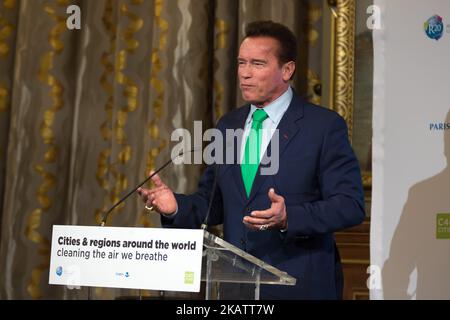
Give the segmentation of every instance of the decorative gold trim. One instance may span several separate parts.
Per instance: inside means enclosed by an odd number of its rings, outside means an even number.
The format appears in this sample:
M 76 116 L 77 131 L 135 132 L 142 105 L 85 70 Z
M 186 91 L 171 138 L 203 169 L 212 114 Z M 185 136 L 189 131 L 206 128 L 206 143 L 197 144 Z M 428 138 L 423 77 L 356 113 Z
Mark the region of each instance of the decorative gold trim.
M 7 42 L 13 33 L 14 29 L 14 25 L 0 14 L 0 58 L 4 61 L 5 58 L 7 58 L 10 52 L 10 46 Z M 8 110 L 8 106 L 10 98 L 10 94 L 8 86 L 3 81 L 0 85 L 0 112 L 4 112 Z M 16 1 L 14 0 L 3 0 L 3 8 L 0 10 L 10 10 L 15 9 Z
M 10 47 L 7 42 L 8 38 L 10 37 L 13 32 L 13 25 L 7 20 L 0 15 L 0 57 L 6 57 L 10 51 Z
M 54 24 L 49 33 L 48 41 L 51 49 L 42 56 L 38 73 L 38 79 L 50 88 L 50 93 L 52 104 L 45 112 L 40 129 L 40 134 L 46 149 L 44 150 L 43 159 L 40 163 L 34 165 L 35 170 L 41 177 L 43 181 L 36 192 L 37 196 L 37 202 L 40 206 L 32 210 L 27 219 L 27 224 L 25 230 L 25 234 L 28 239 L 38 245 L 38 254 L 42 256 L 42 262 L 32 269 L 30 282 L 27 287 L 27 291 L 33 299 L 38 299 L 42 297 L 40 286 L 43 273 L 48 272 L 50 256 L 50 241 L 44 236 L 39 231 L 44 213 L 49 211 L 53 204 L 48 192 L 55 187 L 56 181 L 56 175 L 47 167 L 56 162 L 59 149 L 55 144 L 53 126 L 57 112 L 61 110 L 64 106 L 63 94 L 64 89 L 60 81 L 51 73 L 54 65 L 56 56 L 60 54 L 64 48 L 64 44 L 59 37 L 67 30 L 64 15 L 57 15 L 61 8 L 67 6 L 68 0 L 61 0 L 57 2 L 59 8 L 48 4 L 43 6 L 43 10 L 54 20 Z
M 105 121 L 100 125 L 100 132 L 104 141 L 110 141 L 112 138 L 112 125 L 113 117 L 114 95 L 113 83 L 114 73 L 114 64 L 113 62 L 116 45 L 115 46 L 117 28 L 113 19 L 113 0 L 108 0 L 105 4 L 102 20 L 104 26 L 107 32 L 109 40 L 109 49 L 102 54 L 100 63 L 103 67 L 103 72 L 100 78 L 100 83 L 108 98 L 104 106 L 106 117 Z M 103 218 L 103 214 L 107 209 L 110 202 L 109 200 L 110 184 L 108 180 L 108 176 L 110 171 L 110 159 L 112 151 L 110 146 L 100 152 L 97 158 L 97 165 L 96 178 L 101 188 L 105 191 L 105 195 L 102 208 L 95 210 L 95 221 L 99 225 Z
M 308 68 L 307 73 L 307 92 L 309 97 L 311 97 L 309 101 L 315 104 L 320 104 L 321 100 L 321 96 L 315 93 L 314 88 L 316 85 L 321 84 L 321 81 L 317 73 L 312 70 Z
M 168 35 L 169 25 L 168 21 L 163 18 L 162 13 L 165 4 L 163 0 L 155 0 L 154 5 L 154 22 L 159 31 L 158 45 L 152 48 L 151 58 L 150 87 L 154 90 L 156 97 L 152 100 L 153 117 L 148 126 L 148 134 L 152 141 L 158 141 L 160 142 L 158 146 L 151 148 L 147 155 L 147 160 L 146 169 L 148 173 L 155 169 L 156 158 L 168 143 L 167 140 L 161 137 L 159 128 L 164 109 L 165 89 L 164 82 L 158 78 L 158 76 L 165 66 L 162 60 L 164 56 L 162 51 L 166 48 Z M 145 210 L 143 210 L 139 219 L 141 224 L 145 227 L 152 227 L 151 223 Z
M 120 198 L 121 193 L 128 188 L 128 180 L 125 174 L 119 171 L 119 166 L 127 164 L 131 158 L 131 147 L 128 143 L 126 131 L 126 125 L 129 113 L 134 112 L 138 107 L 138 96 L 139 88 L 132 78 L 124 73 L 131 55 L 135 53 L 140 44 L 134 37 L 137 32 L 143 27 L 144 21 L 141 17 L 130 10 L 126 3 L 121 3 L 118 9 L 120 14 L 128 18 L 128 26 L 120 33 L 120 37 L 125 47 L 117 52 L 115 63 L 115 79 L 122 87 L 122 94 L 126 101 L 125 105 L 116 111 L 115 121 L 113 125 L 113 137 L 117 142 L 119 152 L 118 153 L 115 161 L 110 165 L 110 171 L 115 180 L 114 186 L 110 192 L 110 199 L 111 203 L 116 203 Z M 120 204 L 111 214 L 117 214 L 122 212 L 124 204 Z M 144 0 L 132 0 L 131 5 L 136 6 L 140 6 Z M 135 11 L 140 11 L 139 8 Z
M 312 47 L 316 45 L 320 36 L 319 32 L 313 27 L 322 16 L 322 9 L 320 5 L 309 4 L 308 8 L 308 32 L 307 37 L 309 45 Z
M 224 110 L 222 105 L 225 93 L 224 86 L 217 80 L 216 76 L 217 72 L 220 68 L 220 62 L 215 53 L 214 58 L 214 113 L 216 122 L 223 116 Z M 228 24 L 225 20 L 221 19 L 216 19 L 215 24 L 215 32 L 216 30 L 215 39 L 215 44 L 214 51 L 216 52 L 223 49 L 227 46 L 227 37 L 229 32 L 229 28 Z
M 329 61 L 328 71 L 329 73 L 329 85 L 328 104 L 332 110 L 334 107 L 335 77 L 335 55 L 336 49 L 335 45 L 336 39 L 336 34 L 335 30 L 336 20 L 337 15 L 334 6 L 335 4 L 329 2 L 329 6 L 332 14 L 330 16 L 330 45 L 328 61 Z
M 330 72 L 330 86 L 329 103 L 332 109 L 339 113 L 346 121 L 348 128 L 348 134 L 350 141 L 352 141 L 353 133 L 354 95 L 354 78 L 355 68 L 354 64 L 355 50 L 355 21 L 356 7 L 355 0 L 328 0 L 328 4 L 332 12 L 331 19 Z M 363 189 L 370 189 L 372 185 L 372 172 L 362 172 Z
M 355 0 L 337 0 L 335 9 L 336 16 L 332 22 L 332 26 L 335 28 L 335 32 L 332 36 L 332 42 L 336 43 L 331 48 L 335 48 L 333 53 L 334 57 L 331 59 L 333 71 L 331 74 L 334 78 L 332 82 L 332 89 L 333 91 L 331 108 L 340 114 L 347 122 L 350 141 L 352 139 L 353 121 L 353 104 L 354 66 L 355 18 Z
M 1 83 L 0 84 L 0 112 L 4 112 L 6 111 L 8 107 L 7 106 L 9 99 L 9 94 L 7 86 Z
M 108 0 L 105 5 L 105 9 L 102 18 L 103 24 L 109 35 L 109 51 L 102 53 L 101 62 L 104 71 L 101 76 L 100 81 L 102 87 L 108 95 L 108 99 L 105 105 L 106 119 L 99 128 L 102 136 L 105 141 L 111 140 L 111 144 L 115 138 L 120 149 L 116 161 L 112 162 L 112 148 L 107 148 L 101 151 L 98 157 L 96 176 L 98 182 L 107 194 L 103 202 L 103 208 L 95 210 L 95 219 L 98 224 L 101 221 L 104 213 L 109 205 L 118 201 L 121 192 L 127 188 L 128 182 L 126 175 L 120 172 L 117 167 L 126 164 L 130 161 L 132 153 L 131 147 L 127 142 L 127 138 L 125 128 L 129 113 L 135 111 L 138 106 L 138 93 L 139 89 L 132 79 L 124 73 L 128 60 L 130 54 L 133 54 L 140 44 L 133 36 L 143 27 L 144 20 L 136 14 L 131 11 L 126 3 L 121 4 L 118 9 L 119 13 L 129 19 L 129 23 L 125 29 L 121 32 L 120 37 L 125 46 L 115 56 L 116 48 L 117 27 L 113 18 L 114 4 L 112 0 Z M 117 112 L 114 118 L 114 91 L 113 82 L 115 79 L 123 88 L 122 92 L 126 100 L 126 104 Z M 130 5 L 137 6 L 142 4 L 144 0 L 133 0 Z M 114 186 L 110 185 L 108 178 L 110 174 L 115 180 Z M 120 205 L 114 213 L 120 212 L 124 206 Z M 114 72 L 114 78 L 110 79 Z M 115 58 L 114 63 L 110 61 Z

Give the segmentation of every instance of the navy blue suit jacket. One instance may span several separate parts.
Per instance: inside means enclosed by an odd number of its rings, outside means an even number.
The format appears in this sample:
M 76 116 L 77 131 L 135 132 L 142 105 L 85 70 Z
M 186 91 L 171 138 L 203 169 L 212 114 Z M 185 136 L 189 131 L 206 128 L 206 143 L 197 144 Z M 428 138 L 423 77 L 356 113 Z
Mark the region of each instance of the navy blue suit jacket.
M 265 285 L 261 286 L 261 299 L 341 299 L 343 281 L 339 256 L 335 243 L 333 232 L 361 223 L 365 218 L 363 192 L 359 166 L 349 142 L 346 123 L 337 113 L 306 102 L 295 94 L 279 125 L 279 171 L 273 175 L 261 175 L 259 169 L 249 197 L 246 196 L 239 164 L 222 164 L 217 167 L 209 166 L 201 178 L 197 193 L 190 195 L 175 194 L 178 204 L 178 212 L 173 219 L 162 218 L 162 224 L 167 227 L 199 228 L 205 218 L 215 174 L 218 173 L 217 188 L 208 225 L 223 224 L 224 239 L 234 245 L 296 278 L 298 283 L 294 286 L 279 286 Z M 282 234 L 279 230 L 256 231 L 248 229 L 243 223 L 243 217 L 254 210 L 264 210 L 270 208 L 271 204 L 267 193 L 271 187 L 284 198 L 287 211 L 288 231 Z M 243 128 L 250 109 L 248 105 L 232 111 L 223 116 L 216 127 L 220 130 Z M 224 151 L 230 153 L 228 140 Z M 235 160 L 237 152 L 234 148 Z

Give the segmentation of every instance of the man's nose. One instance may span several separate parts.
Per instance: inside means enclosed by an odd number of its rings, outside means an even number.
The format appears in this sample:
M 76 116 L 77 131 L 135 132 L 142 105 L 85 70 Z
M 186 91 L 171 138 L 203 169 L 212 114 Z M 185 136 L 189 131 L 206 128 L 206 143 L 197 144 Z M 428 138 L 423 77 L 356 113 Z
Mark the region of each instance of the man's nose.
M 239 72 L 240 76 L 244 78 L 251 78 L 252 74 L 251 66 L 247 65 L 240 67 Z

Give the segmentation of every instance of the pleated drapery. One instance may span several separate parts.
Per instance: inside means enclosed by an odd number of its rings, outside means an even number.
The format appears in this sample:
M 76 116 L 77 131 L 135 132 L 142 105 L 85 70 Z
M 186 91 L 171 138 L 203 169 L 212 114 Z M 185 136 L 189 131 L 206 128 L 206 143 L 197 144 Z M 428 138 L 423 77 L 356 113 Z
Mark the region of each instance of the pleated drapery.
M 186 128 L 193 133 L 194 121 L 202 121 L 203 130 L 213 127 L 220 116 L 242 103 L 236 79 L 236 57 L 245 24 L 253 20 L 270 19 L 285 23 L 300 37 L 303 49 L 294 85 L 300 93 L 311 93 L 306 80 L 315 81 L 320 77 L 320 45 L 311 27 L 320 25 L 320 1 L 276 0 L 46 0 L 0 0 L 0 202 L 1 208 L 0 299 L 70 299 L 87 297 L 87 289 L 71 290 L 62 286 L 48 285 L 51 234 L 53 224 L 98 225 L 105 211 L 156 168 L 169 159 L 173 143 L 170 139 L 173 129 Z M 126 203 L 115 210 L 107 225 L 159 227 L 158 214 L 147 214 L 138 196 L 132 196 Z M 167 168 L 160 176 L 177 192 L 193 192 L 204 165 L 179 165 Z M 69 30 L 66 25 L 68 5 L 77 5 L 81 10 L 81 30 Z M 97 288 L 92 293 L 95 298 L 108 298 L 137 293 Z

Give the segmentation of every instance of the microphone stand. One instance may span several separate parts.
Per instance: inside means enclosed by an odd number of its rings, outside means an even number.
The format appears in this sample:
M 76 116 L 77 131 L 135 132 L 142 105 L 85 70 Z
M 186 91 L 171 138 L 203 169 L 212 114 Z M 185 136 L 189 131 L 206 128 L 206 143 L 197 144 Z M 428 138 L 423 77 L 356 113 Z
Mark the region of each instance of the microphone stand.
M 217 184 L 218 166 L 219 165 L 215 164 L 214 173 L 214 179 L 211 194 L 209 203 L 206 216 L 204 221 L 201 226 L 201 229 L 206 231 L 206 230 L 208 226 L 208 221 L 210 213 L 212 209 L 212 206 L 215 194 Z
M 106 223 L 110 213 L 118 206 L 122 203 L 132 194 L 138 189 L 144 185 L 147 182 L 154 176 L 171 163 L 173 162 L 173 159 L 170 159 L 162 166 L 158 169 L 152 174 L 143 181 L 140 183 L 125 196 L 121 199 L 115 204 L 105 213 L 104 217 L 101 222 L 100 227 L 104 227 Z M 177 156 L 178 157 L 182 155 L 182 153 Z

